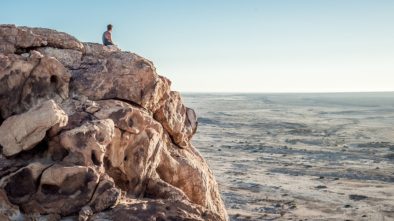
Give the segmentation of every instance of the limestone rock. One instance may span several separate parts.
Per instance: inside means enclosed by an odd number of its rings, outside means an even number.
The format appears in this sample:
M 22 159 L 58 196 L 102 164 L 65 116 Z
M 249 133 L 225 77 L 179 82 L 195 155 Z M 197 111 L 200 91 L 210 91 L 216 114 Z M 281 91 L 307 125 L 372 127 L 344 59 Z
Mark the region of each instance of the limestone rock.
M 113 220 L 118 220 L 141 221 L 139 220 L 150 221 L 162 220 L 165 221 L 177 220 L 200 221 L 217 221 L 222 219 L 218 215 L 207 210 L 200 206 L 184 201 L 162 200 L 142 199 L 144 200 L 129 200 L 120 204 L 111 210 L 102 212 L 95 215 L 91 217 L 91 221 Z
M 115 182 L 114 184 L 113 179 L 108 176 L 103 176 L 100 181 L 92 198 L 89 204 L 89 208 L 94 212 L 99 212 L 116 205 L 120 199 L 121 193 L 120 189 L 116 187 Z
M 82 96 L 77 99 L 69 99 L 60 104 L 59 104 L 68 116 L 69 117 L 68 124 L 62 129 L 65 130 L 69 130 L 82 126 L 83 124 L 91 121 L 97 119 L 93 114 L 94 112 L 98 111 L 98 105 L 96 102 L 88 100 L 87 99 L 87 98 Z
M 64 215 L 68 215 L 77 212 L 85 205 L 89 202 L 95 190 L 95 188 L 99 181 L 99 174 L 93 169 L 89 167 L 79 166 L 66 166 L 59 163 L 48 168 L 42 173 L 38 190 L 29 201 L 21 205 L 21 207 L 25 213 L 36 213 L 45 214 L 52 213 Z
M 35 51 L 31 51 L 28 57 L 13 54 L 6 56 L 0 53 L 0 116 L 4 119 L 14 114 L 19 114 L 44 101 L 50 99 L 60 102 L 68 97 L 70 75 L 68 71 L 60 62 L 53 58 L 41 55 L 41 54 Z
M 175 145 L 170 143 L 170 139 L 167 137 L 167 147 L 161 153 L 161 161 L 157 168 L 157 174 L 162 180 L 171 185 L 180 189 L 188 198 L 192 202 L 202 206 L 218 214 L 225 220 L 227 216 L 225 208 L 220 196 L 215 179 L 207 164 L 195 148 L 191 145 L 186 149 L 180 149 L 175 147 Z M 154 187 L 149 186 L 151 188 L 147 191 L 158 194 Z
M 44 164 L 38 163 L 32 163 L 27 166 L 22 168 L 15 172 L 7 176 L 3 177 L 0 181 L 0 187 L 4 188 L 10 201 L 15 204 L 22 204 L 28 202 L 32 197 L 35 193 L 37 188 L 37 182 L 42 172 L 49 166 Z
M 196 131 L 197 127 L 197 122 L 196 115 L 193 110 L 184 106 L 181 99 L 180 94 L 172 91 L 166 98 L 163 105 L 160 109 L 155 112 L 155 119 L 162 123 L 163 126 L 172 137 L 175 143 L 182 147 L 187 147 L 190 140 L 192 136 Z
M 62 49 L 50 47 L 41 47 L 43 48 L 38 48 L 37 51 L 38 51 L 44 55 L 49 57 L 53 57 L 55 58 L 67 68 L 71 69 L 75 69 L 79 68 L 81 61 L 83 53 L 80 51 L 72 49 Z
M 99 110 L 93 114 L 100 119 L 111 118 L 115 124 L 115 135 L 112 142 L 107 148 L 106 158 L 107 162 L 107 173 L 114 178 L 116 183 L 131 194 L 137 196 L 141 195 L 141 191 L 161 199 L 165 196 L 171 195 L 178 199 L 184 199 L 184 195 L 189 200 L 197 204 L 208 208 L 226 217 L 226 212 L 217 189 L 217 184 L 212 174 L 204 160 L 190 143 L 187 149 L 181 149 L 173 144 L 168 134 L 164 132 L 163 128 L 159 122 L 153 119 L 151 115 L 142 109 L 121 101 L 111 100 L 97 102 Z
M 106 146 L 111 142 L 114 135 L 114 124 L 112 120 L 108 119 L 106 120 L 92 121 L 81 126 L 68 131 L 63 132 L 60 136 L 60 142 L 61 146 L 65 148 L 68 152 L 67 157 L 62 161 L 72 163 L 76 165 L 95 166 L 103 166 L 103 161 L 104 155 L 106 151 Z
M 117 52 L 122 51 L 115 47 L 103 47 L 103 45 L 101 44 L 95 43 L 85 42 L 83 43 L 85 55 L 90 56 L 97 58 L 104 59 L 110 54 L 114 52 Z
M 57 124 L 60 126 L 65 126 L 67 122 L 67 116 L 57 105 L 53 100 L 49 100 L 33 108 L 27 112 L 22 114 L 13 116 L 5 120 L 0 127 L 0 144 L 3 148 L 3 154 L 7 156 L 12 156 L 24 150 L 28 150 L 32 148 L 45 137 L 46 131 Z
M 155 120 L 152 117 L 146 110 L 137 106 L 134 106 L 125 102 L 116 100 L 105 100 L 101 101 L 97 101 L 98 109 L 94 114 L 97 118 L 102 119 L 106 119 L 108 118 L 114 120 L 115 126 L 124 131 L 126 131 L 132 134 L 138 134 L 145 130 L 146 128 L 151 127 L 156 130 L 160 133 L 162 132 L 162 126 Z
M 79 221 L 86 221 L 90 218 L 89 217 L 93 215 L 93 213 L 92 209 L 88 206 L 84 206 L 80 211 L 79 213 L 78 220 Z
M 20 27 L 23 29 L 31 30 L 32 33 L 41 37 L 47 42 L 47 46 L 56 48 L 65 49 L 70 49 L 82 51 L 84 50 L 83 44 L 80 42 L 74 37 L 68 34 L 63 32 L 59 32 L 51 29 L 43 28 L 38 28 Z
M 147 112 L 140 108 L 132 106 L 124 102 L 111 100 L 97 102 L 102 108 L 94 115 L 100 119 L 111 118 L 115 123 L 116 128 L 114 138 L 112 142 L 107 148 L 106 156 L 107 164 L 107 168 L 109 175 L 113 177 L 118 184 L 130 194 L 136 196 L 141 196 L 144 192 L 148 180 L 153 174 L 159 162 L 159 153 L 162 148 L 163 143 L 161 140 L 162 129 L 160 124 L 154 120 Z
M 180 93 L 171 91 L 171 80 L 157 74 L 152 62 L 132 53 L 94 43 L 82 43 L 68 34 L 47 29 L 0 25 L 0 146 L 0 219 L 23 220 L 60 220 L 70 216 L 75 220 L 156 220 L 227 221 L 228 217 L 214 177 L 206 162 L 190 142 L 197 128 L 196 113 L 184 105 Z
M 24 218 L 22 214 L 17 206 L 10 203 L 6 194 L 5 191 L 0 189 L 0 220 L 24 220 Z
M 87 96 L 91 100 L 114 99 L 114 98 L 126 100 L 134 103 L 145 108 L 153 106 L 154 98 L 160 95 L 161 91 L 166 88 L 158 88 L 162 85 L 155 71 L 153 64 L 149 61 L 135 54 L 120 51 L 108 52 L 104 52 L 99 56 L 90 55 L 86 54 L 83 58 L 81 62 L 80 68 L 72 71 L 71 91 L 73 95 L 80 94 Z
M 46 46 L 48 46 L 65 49 L 83 50 L 83 45 L 76 39 L 70 35 L 62 32 L 58 32 L 54 30 L 42 28 L 17 27 L 14 25 L 0 25 L 0 53 L 4 53 L 6 54 L 11 53 L 22 52 L 31 48 Z

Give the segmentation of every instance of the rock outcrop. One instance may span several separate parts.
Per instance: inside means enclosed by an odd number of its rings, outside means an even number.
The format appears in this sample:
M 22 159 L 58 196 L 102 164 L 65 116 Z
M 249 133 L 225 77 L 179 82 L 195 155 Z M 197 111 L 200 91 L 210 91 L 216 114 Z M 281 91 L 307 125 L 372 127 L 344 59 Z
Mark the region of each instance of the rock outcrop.
M 227 221 L 228 217 L 214 177 L 207 164 L 190 141 L 197 128 L 197 120 L 195 112 L 183 104 L 179 93 L 170 90 L 171 81 L 158 75 L 152 62 L 132 53 L 94 43 L 83 43 L 68 34 L 48 29 L 0 25 L 0 220 L 59 220 L 63 217 L 73 220 L 197 220 Z
M 15 115 L 8 118 L 3 122 L 0 128 L 0 144 L 3 148 L 2 154 L 6 156 L 12 156 L 22 151 L 31 149 L 45 137 L 47 130 L 48 130 L 56 125 L 60 127 L 65 126 L 67 123 L 68 118 L 64 111 L 59 108 L 53 100 L 48 100 L 24 113 L 19 115 Z

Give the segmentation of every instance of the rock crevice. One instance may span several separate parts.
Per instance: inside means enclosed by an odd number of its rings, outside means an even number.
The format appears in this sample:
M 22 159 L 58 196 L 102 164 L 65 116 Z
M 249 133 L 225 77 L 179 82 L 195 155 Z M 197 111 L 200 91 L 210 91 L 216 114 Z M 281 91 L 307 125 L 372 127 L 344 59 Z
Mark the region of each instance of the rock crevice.
M 169 90 L 172 82 L 157 74 L 153 63 L 135 54 L 93 43 L 83 43 L 68 34 L 48 29 L 0 25 L 0 143 L 1 147 L 0 164 L 0 219 L 11 220 L 35 220 L 40 219 L 59 220 L 63 217 L 79 220 L 229 220 L 214 177 L 206 162 L 190 142 L 197 129 L 197 120 L 195 112 L 183 104 L 180 93 Z

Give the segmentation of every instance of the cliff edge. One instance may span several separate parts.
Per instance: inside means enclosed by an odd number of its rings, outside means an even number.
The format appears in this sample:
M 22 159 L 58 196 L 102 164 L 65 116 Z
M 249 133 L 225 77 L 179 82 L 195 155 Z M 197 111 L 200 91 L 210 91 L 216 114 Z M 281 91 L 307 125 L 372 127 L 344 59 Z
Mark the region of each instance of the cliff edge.
M 93 43 L 84 43 L 65 33 L 42 28 L 17 27 L 13 25 L 0 25 L 0 220 L 60 220 L 65 217 L 72 220 L 196 220 L 227 221 L 228 217 L 214 177 L 207 164 L 190 141 L 197 128 L 197 119 L 193 110 L 184 106 L 179 93 L 170 90 L 171 81 L 157 74 L 153 63 L 135 54 Z

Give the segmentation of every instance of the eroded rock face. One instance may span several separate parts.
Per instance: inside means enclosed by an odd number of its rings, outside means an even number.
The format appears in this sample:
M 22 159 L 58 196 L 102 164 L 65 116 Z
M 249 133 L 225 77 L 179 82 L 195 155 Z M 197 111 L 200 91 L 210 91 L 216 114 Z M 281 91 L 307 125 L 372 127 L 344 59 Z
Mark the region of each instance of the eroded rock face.
M 148 179 L 154 174 L 159 162 L 159 153 L 163 147 L 161 136 L 163 132 L 161 125 L 150 116 L 147 112 L 140 108 L 132 106 L 122 101 L 110 100 L 98 102 L 100 110 L 93 114 L 100 119 L 111 118 L 116 124 L 114 139 L 111 144 L 107 147 L 106 158 L 108 173 L 113 176 L 120 186 L 130 194 L 136 196 L 143 196 Z
M 157 120 L 161 122 L 163 126 L 172 137 L 175 143 L 182 147 L 187 147 L 192 136 L 196 132 L 197 126 L 197 122 L 196 115 L 193 110 L 184 106 L 181 99 L 180 94 L 177 92 L 171 91 L 164 100 L 164 104 L 160 109 L 156 111 L 154 115 Z
M 121 220 L 138 221 L 142 220 L 147 221 L 155 221 L 159 220 L 166 221 L 178 220 L 197 221 L 213 221 L 222 220 L 222 218 L 216 214 L 200 206 L 192 205 L 187 201 L 165 200 L 159 200 L 146 199 L 142 200 L 129 200 L 126 202 L 117 206 L 113 209 L 111 211 L 99 213 L 91 217 L 91 221 L 114 220 Z
M 8 199 L 7 195 L 4 190 L 0 189 L 0 220 L 21 220 L 23 219 L 23 215 L 21 213 L 19 209 L 16 205 L 11 204 Z
M 120 199 L 121 194 L 121 190 L 117 187 L 116 186 L 111 177 L 105 175 L 101 179 L 92 198 L 89 203 L 89 207 L 92 211 L 93 212 L 99 212 L 117 204 Z
M 15 115 L 6 119 L 0 127 L 0 144 L 3 148 L 2 154 L 6 156 L 12 156 L 24 150 L 28 150 L 32 148 L 44 138 L 47 130 L 56 125 L 60 127 L 66 126 L 68 118 L 64 111 L 60 109 L 56 103 L 52 100 L 48 100 L 24 113 L 19 115 Z
M 35 193 L 37 188 L 37 181 L 42 173 L 49 165 L 44 164 L 36 162 L 30 164 L 7 176 L 3 177 L 0 181 L 0 185 L 6 192 L 10 201 L 15 204 L 20 205 L 28 202 Z
M 63 161 L 66 162 L 72 163 L 76 165 L 97 166 L 103 166 L 103 160 L 107 145 L 111 142 L 114 135 L 114 125 L 113 120 L 107 119 L 105 120 L 100 120 L 88 122 L 81 126 L 65 132 L 61 133 L 60 138 L 60 145 L 69 153 Z
M 59 103 L 66 99 L 68 97 L 70 75 L 67 69 L 57 60 L 51 57 L 44 56 L 36 51 L 30 51 L 26 56 L 22 56 L 13 54 L 9 55 L 0 54 L 0 113 L 2 118 L 4 119 L 14 114 L 18 114 L 26 111 L 45 100 L 52 99 Z
M 29 213 L 33 213 L 37 212 L 46 214 L 51 213 L 55 213 L 63 215 L 71 214 L 79 211 L 84 205 L 88 204 L 92 196 L 99 181 L 99 174 L 93 169 L 88 167 L 71 165 L 73 166 L 64 166 L 60 164 L 57 164 L 50 167 L 43 172 L 38 189 L 32 200 L 22 205 L 24 212 Z
M 58 220 L 68 215 L 83 220 L 229 220 L 214 177 L 207 164 L 190 142 L 197 128 L 197 120 L 194 111 L 183 104 L 180 94 L 170 90 L 171 81 L 157 74 L 153 63 L 135 54 L 92 43 L 82 43 L 70 35 L 52 30 L 39 28 L 17 27 L 10 25 L 0 25 L 0 142 L 2 153 L 0 157 L 0 219 L 20 220 L 31 219 Z
M 54 30 L 42 28 L 17 27 L 14 25 L 0 25 L 0 53 L 8 54 L 17 53 L 21 53 L 33 48 L 45 46 L 49 46 L 64 49 L 68 49 L 83 50 L 83 45 L 76 39 L 70 35 L 62 32 L 58 32 Z
M 81 68 L 71 71 L 73 79 L 71 83 L 71 89 L 73 94 L 81 94 L 86 96 L 92 100 L 113 99 L 114 98 L 127 100 L 146 108 L 152 107 L 152 98 L 158 96 L 155 94 L 151 94 L 164 89 L 155 88 L 161 86 L 160 81 L 151 62 L 135 54 L 127 52 L 116 51 L 112 52 L 103 51 L 104 57 L 87 54 L 83 57 L 80 67 Z
M 178 188 L 193 202 L 219 214 L 226 214 L 226 212 L 221 199 L 220 194 L 217 188 L 217 184 L 213 175 L 205 161 L 193 146 L 187 149 L 182 149 L 176 148 L 174 144 L 169 143 L 169 139 L 167 139 L 167 147 L 162 152 L 161 161 L 157 169 L 157 172 L 160 178 L 170 185 Z M 150 191 L 157 192 L 157 188 L 151 188 Z
M 49 57 L 53 57 L 55 58 L 67 68 L 72 69 L 76 69 L 80 66 L 83 53 L 81 51 L 73 49 L 62 49 L 51 47 L 43 47 L 36 49 L 41 53 Z

